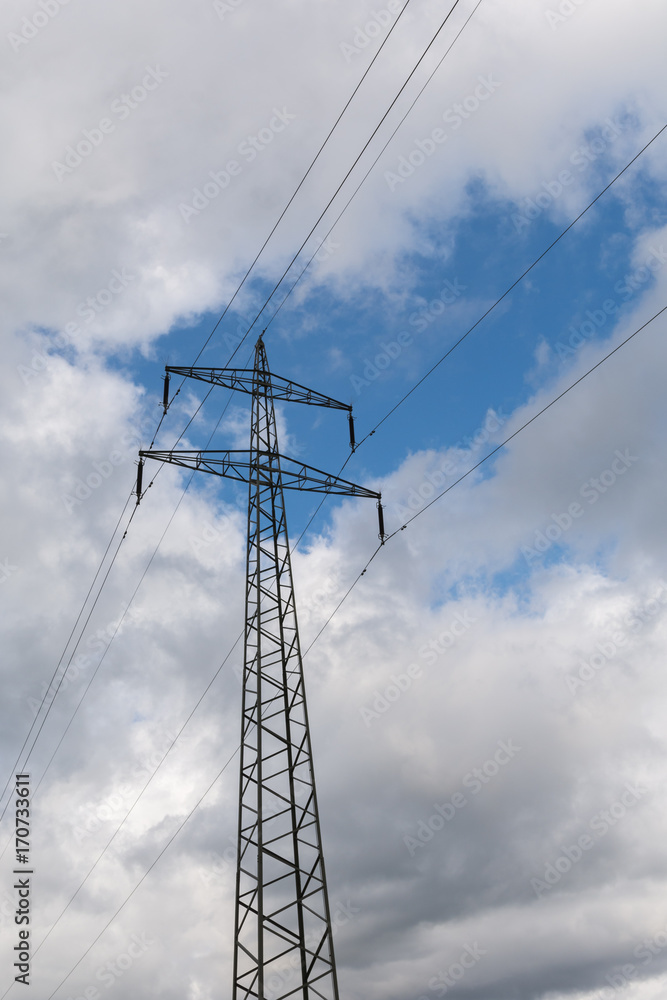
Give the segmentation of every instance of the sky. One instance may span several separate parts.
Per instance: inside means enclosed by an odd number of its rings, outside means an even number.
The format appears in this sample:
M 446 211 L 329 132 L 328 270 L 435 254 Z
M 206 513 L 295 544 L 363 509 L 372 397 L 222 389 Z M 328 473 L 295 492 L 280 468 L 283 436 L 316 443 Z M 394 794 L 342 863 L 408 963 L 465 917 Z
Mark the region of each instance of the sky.
M 295 580 L 341 999 L 375 1000 L 659 1000 L 667 993 L 666 705 L 667 579 L 664 375 L 667 274 L 665 6 L 658 0 L 447 0 L 305 2 L 6 0 L 0 12 L 0 118 L 1 392 L 2 785 L 0 845 L 1 998 L 217 1000 L 230 997 L 247 497 L 242 485 L 148 461 L 141 505 L 133 495 L 139 448 L 247 448 L 248 397 L 173 379 L 171 406 L 160 423 L 164 365 L 247 367 L 261 331 L 272 371 L 354 406 L 358 447 L 351 456 L 344 413 L 279 404 L 278 427 L 284 454 L 381 492 L 388 538 L 378 551 L 377 512 L 370 500 L 286 495 Z M 30 774 L 30 983 L 16 983 L 15 773 Z

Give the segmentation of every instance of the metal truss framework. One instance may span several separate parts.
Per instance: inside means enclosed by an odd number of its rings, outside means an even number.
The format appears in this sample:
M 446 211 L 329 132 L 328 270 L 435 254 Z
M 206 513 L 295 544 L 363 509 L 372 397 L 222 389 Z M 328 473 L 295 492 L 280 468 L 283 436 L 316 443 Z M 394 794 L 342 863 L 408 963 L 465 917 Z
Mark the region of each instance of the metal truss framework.
M 381 495 L 280 455 L 273 400 L 281 399 L 349 411 L 351 446 L 354 442 L 351 407 L 270 373 L 261 336 L 255 348 L 255 370 L 167 368 L 167 373 L 178 373 L 252 394 L 250 452 L 140 451 L 140 471 L 147 457 L 249 483 L 244 655 L 233 988 L 233 1000 L 282 1000 L 288 998 L 338 1000 L 331 919 L 321 838 L 283 491 L 289 489 L 376 498 L 381 519 Z

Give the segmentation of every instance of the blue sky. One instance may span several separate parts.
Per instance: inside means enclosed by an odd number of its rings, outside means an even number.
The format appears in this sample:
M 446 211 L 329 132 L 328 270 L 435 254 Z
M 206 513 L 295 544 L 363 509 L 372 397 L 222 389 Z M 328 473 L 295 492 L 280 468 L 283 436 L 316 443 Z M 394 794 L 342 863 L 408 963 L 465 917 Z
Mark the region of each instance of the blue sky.
M 469 446 L 492 411 L 500 417 L 489 422 L 496 430 L 511 413 L 557 376 L 573 369 L 582 344 L 607 344 L 619 319 L 634 308 L 637 297 L 652 287 L 666 255 L 657 247 L 639 262 L 633 258 L 635 234 L 648 226 L 660 228 L 665 216 L 656 186 L 642 179 L 641 161 L 613 187 L 479 325 L 388 420 L 353 461 L 365 476 L 382 477 L 412 451 Z M 365 436 L 442 356 L 520 277 L 572 221 L 560 212 L 555 220 L 546 212 L 555 202 L 551 195 L 538 205 L 533 198 L 499 204 L 482 184 L 472 181 L 467 196 L 471 203 L 465 216 L 452 220 L 444 233 L 436 222 L 422 226 L 431 253 L 400 256 L 394 265 L 412 276 L 400 309 L 391 308 L 384 294 L 361 292 L 346 300 L 327 289 L 317 289 L 296 307 L 290 298 L 268 327 L 267 344 L 272 370 L 350 403 L 354 408 L 358 440 Z M 226 366 L 233 349 L 241 343 L 231 365 L 241 368 L 252 364 L 253 344 L 277 306 L 270 304 L 248 335 L 257 308 L 239 314 L 232 307 L 214 332 L 219 316 L 212 313 L 185 327 L 178 325 L 155 343 L 150 362 L 135 352 L 129 364 L 150 395 L 159 394 L 164 363 L 186 366 L 211 336 L 199 365 Z M 346 456 L 347 429 L 344 420 L 294 406 L 282 406 L 290 426 L 294 426 L 303 459 L 324 466 L 332 448 L 338 466 Z M 578 173 L 571 171 L 571 189 L 585 208 L 585 194 L 595 197 L 614 178 L 615 168 L 596 147 L 594 130 L 578 148 Z M 248 400 L 217 389 L 205 407 L 208 423 L 192 446 L 203 446 L 224 405 L 248 409 Z M 629 184 L 640 191 L 642 218 L 629 224 L 622 201 Z M 263 302 L 272 289 L 268 283 L 249 284 L 256 299 Z M 201 399 L 208 388 L 191 382 L 185 385 Z M 230 446 L 222 429 L 211 446 L 221 448 Z M 543 193 L 563 191 L 563 185 L 555 180 Z M 316 335 L 303 342 L 316 315 Z M 163 446 L 173 441 L 166 424 Z M 271 301 L 279 303 L 285 293 L 279 290 Z M 588 168 L 585 187 L 579 182 Z

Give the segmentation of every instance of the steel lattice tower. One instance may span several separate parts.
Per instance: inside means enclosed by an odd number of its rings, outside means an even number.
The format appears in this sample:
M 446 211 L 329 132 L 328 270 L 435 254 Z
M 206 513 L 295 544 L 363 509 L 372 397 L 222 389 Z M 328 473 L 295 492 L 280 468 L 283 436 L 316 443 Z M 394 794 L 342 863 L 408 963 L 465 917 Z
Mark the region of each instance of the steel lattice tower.
M 256 344 L 254 370 L 166 367 L 165 405 L 167 409 L 169 373 L 180 374 L 252 394 L 250 451 L 141 451 L 136 501 L 140 500 L 143 460 L 148 457 L 249 483 L 238 839 L 234 944 L 233 1000 L 282 1000 L 286 998 L 339 1000 L 325 868 L 323 856 L 283 490 L 292 489 L 376 498 L 380 517 L 380 538 L 383 534 L 381 495 L 280 455 L 273 400 L 279 399 L 348 411 L 351 447 L 355 440 L 350 406 L 270 373 L 262 337 Z

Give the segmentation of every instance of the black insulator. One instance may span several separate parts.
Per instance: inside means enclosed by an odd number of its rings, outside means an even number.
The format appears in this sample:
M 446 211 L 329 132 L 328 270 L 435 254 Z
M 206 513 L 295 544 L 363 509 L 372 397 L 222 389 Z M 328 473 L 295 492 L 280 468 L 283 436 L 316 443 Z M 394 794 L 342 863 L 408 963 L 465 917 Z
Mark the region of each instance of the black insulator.
M 165 373 L 164 380 L 163 403 L 164 413 L 166 414 L 168 408 L 169 402 L 169 389 L 170 377 L 169 373 Z
M 385 532 L 383 511 L 383 507 L 380 500 L 378 500 L 377 504 L 379 524 L 379 538 L 382 543 L 384 543 L 385 536 Z
M 348 413 L 349 428 L 350 438 L 350 446 L 352 451 L 354 452 L 356 444 L 355 440 L 354 421 L 353 415 L 350 410 Z
M 138 506 L 141 499 L 142 493 L 142 488 L 143 470 L 144 462 L 141 458 L 138 464 L 136 490 L 137 500 L 136 502 Z

